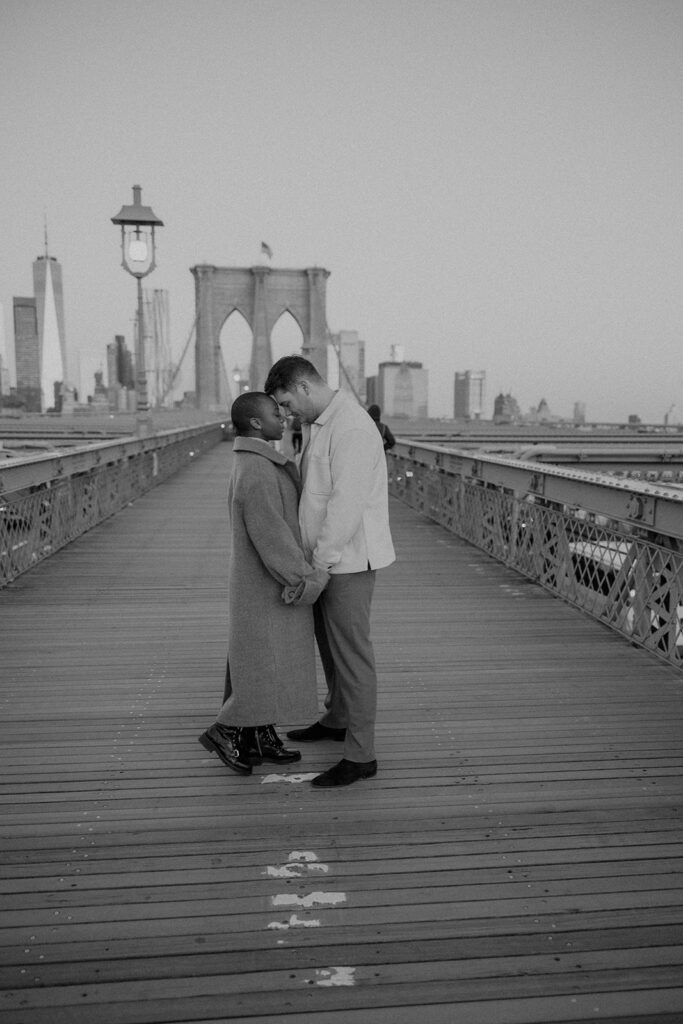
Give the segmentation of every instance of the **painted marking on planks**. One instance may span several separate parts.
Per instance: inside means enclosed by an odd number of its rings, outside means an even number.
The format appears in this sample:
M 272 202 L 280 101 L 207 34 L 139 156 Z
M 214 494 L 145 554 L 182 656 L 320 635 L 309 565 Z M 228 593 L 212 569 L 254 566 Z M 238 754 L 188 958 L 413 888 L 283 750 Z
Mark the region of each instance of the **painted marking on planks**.
M 346 902 L 347 897 L 345 893 L 341 892 L 324 892 L 316 891 L 303 896 L 288 893 L 276 895 L 271 898 L 272 902 L 274 906 L 295 906 L 309 909 L 314 906 L 323 905 L 333 906 L 342 903 Z
M 316 777 L 318 773 L 304 773 L 294 774 L 271 774 L 264 776 L 261 780 L 261 784 L 266 784 L 284 782 L 292 784 L 300 784 L 304 782 L 309 781 Z
M 311 851 L 292 851 L 288 857 L 288 862 L 279 866 L 267 866 L 264 873 L 271 877 L 300 878 L 309 873 L 329 873 L 329 866 L 319 861 L 317 854 Z
M 310 919 L 306 920 L 298 918 L 296 914 L 292 914 L 288 921 L 283 922 L 273 921 L 268 924 L 268 929 L 287 930 L 291 928 L 300 927 L 309 928 L 316 927 L 320 927 L 320 921 L 316 919 Z
M 316 985 L 321 986 L 351 986 L 355 985 L 355 967 L 336 966 L 325 969 L 318 969 L 315 971 L 316 977 Z
M 272 877 L 291 877 L 300 878 L 312 872 L 327 872 L 329 867 L 320 861 L 317 854 L 313 851 L 295 850 L 288 855 L 287 862 L 279 866 L 267 866 L 264 872 Z M 309 909 L 315 906 L 333 906 L 346 902 L 346 894 L 339 892 L 328 893 L 316 891 L 303 896 L 288 893 L 276 895 L 270 898 L 274 907 L 285 906 Z M 321 926 L 321 920 L 300 918 L 295 912 L 286 921 L 273 921 L 268 924 L 268 929 L 284 931 L 294 928 L 304 927 L 308 928 Z
M 290 878 L 300 878 L 307 874 L 314 872 L 325 873 L 329 872 L 329 866 L 321 863 L 317 864 L 307 864 L 295 863 L 293 864 L 286 864 L 279 867 L 271 866 L 266 867 L 265 874 L 271 877 Z

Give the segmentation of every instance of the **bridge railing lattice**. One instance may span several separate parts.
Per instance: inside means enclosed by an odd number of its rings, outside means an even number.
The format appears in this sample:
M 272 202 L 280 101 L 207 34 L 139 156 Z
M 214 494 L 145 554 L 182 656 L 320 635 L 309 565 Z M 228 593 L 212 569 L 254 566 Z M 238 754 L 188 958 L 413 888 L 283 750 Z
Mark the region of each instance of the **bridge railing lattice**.
M 209 424 L 199 427 L 172 430 L 150 437 L 111 441 L 66 452 L 16 460 L 0 469 L 0 588 L 169 477 L 221 440 L 223 432 L 220 424 Z
M 679 668 L 683 668 L 683 489 L 612 478 L 605 474 L 590 474 L 439 446 L 401 441 L 389 454 L 390 492 L 413 508 L 621 634 Z

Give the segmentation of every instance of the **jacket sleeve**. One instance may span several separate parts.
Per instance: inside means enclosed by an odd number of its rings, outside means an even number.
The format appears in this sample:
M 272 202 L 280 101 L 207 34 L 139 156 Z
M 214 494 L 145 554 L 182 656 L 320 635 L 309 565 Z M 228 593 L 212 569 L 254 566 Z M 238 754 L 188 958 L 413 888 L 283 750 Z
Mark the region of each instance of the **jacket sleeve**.
M 340 561 L 345 547 L 360 528 L 367 497 L 372 490 L 377 473 L 378 458 L 384 459 L 379 432 L 376 432 L 376 444 L 371 443 L 368 433 L 362 430 L 353 429 L 343 432 L 336 441 L 330 458 L 331 488 L 325 514 L 312 557 L 315 567 L 329 569 Z
M 315 569 L 311 575 L 306 577 L 297 586 L 287 586 L 283 588 L 282 598 L 285 603 L 297 605 L 313 605 L 329 582 L 329 573 L 322 569 Z
M 284 517 L 279 491 L 271 481 L 259 477 L 250 483 L 241 500 L 243 521 L 250 540 L 267 570 L 280 584 L 296 587 L 316 571 L 306 560 L 300 544 Z

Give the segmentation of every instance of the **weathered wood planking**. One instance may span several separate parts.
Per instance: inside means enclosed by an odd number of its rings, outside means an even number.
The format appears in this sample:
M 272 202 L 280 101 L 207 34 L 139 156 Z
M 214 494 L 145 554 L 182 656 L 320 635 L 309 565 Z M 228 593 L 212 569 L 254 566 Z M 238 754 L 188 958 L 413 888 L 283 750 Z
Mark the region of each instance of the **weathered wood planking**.
M 683 1020 L 682 678 L 675 672 L 397 503 L 391 506 L 399 562 L 378 576 L 373 626 L 381 684 L 377 779 L 332 792 L 270 778 L 317 772 L 341 756 L 337 743 L 314 744 L 290 770 L 264 765 L 249 780 L 232 775 L 195 742 L 220 704 L 225 650 L 227 533 L 223 500 L 231 450 L 223 445 L 0 593 L 2 704 L 0 1020 L 13 1024 L 239 1021 L 305 1024 L 543 1024 L 592 1020 L 646 1024 Z

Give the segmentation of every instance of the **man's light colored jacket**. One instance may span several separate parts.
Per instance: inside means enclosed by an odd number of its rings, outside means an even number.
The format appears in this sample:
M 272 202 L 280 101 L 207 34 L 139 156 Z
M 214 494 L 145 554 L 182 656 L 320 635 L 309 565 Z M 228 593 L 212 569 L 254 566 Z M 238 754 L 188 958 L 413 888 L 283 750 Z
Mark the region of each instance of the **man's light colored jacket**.
M 340 391 L 312 424 L 304 425 L 302 451 L 299 461 L 303 484 L 299 508 L 299 518 L 304 551 L 315 567 L 327 569 L 333 574 L 352 573 L 385 567 L 396 559 L 389 528 L 387 472 L 382 440 L 374 422 L 363 408 L 350 396 Z

